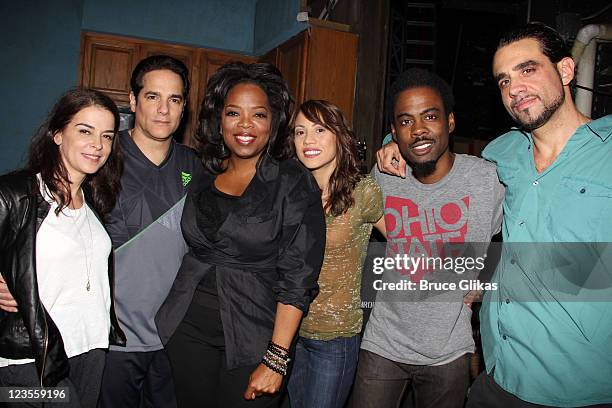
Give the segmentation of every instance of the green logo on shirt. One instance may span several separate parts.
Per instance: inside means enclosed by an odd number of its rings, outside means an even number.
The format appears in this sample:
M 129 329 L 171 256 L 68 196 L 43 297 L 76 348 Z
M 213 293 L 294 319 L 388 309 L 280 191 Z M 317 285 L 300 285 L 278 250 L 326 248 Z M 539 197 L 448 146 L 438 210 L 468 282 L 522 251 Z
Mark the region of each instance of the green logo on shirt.
M 188 185 L 192 178 L 192 176 L 190 173 L 182 172 L 181 171 L 181 175 L 182 183 L 184 187 Z

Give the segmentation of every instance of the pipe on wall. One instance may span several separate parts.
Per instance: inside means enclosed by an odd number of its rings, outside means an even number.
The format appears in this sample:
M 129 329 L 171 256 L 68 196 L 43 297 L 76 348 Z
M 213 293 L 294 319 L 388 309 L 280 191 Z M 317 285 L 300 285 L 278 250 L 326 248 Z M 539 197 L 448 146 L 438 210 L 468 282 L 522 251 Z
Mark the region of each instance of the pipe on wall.
M 576 92 L 575 101 L 577 109 L 585 115 L 590 117 L 591 113 L 593 94 L 592 90 L 594 85 L 595 63 L 597 43 L 597 39 L 612 40 L 612 24 L 605 25 L 603 24 L 593 24 L 582 27 L 578 33 L 572 49 L 572 56 L 577 65 L 577 72 L 576 81 L 577 85 L 589 89 L 578 88 Z

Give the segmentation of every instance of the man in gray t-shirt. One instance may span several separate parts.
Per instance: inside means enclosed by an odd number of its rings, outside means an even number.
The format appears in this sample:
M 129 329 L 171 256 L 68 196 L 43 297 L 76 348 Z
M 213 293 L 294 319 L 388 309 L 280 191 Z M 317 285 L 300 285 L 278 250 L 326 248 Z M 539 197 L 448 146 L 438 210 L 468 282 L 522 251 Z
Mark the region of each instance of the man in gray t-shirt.
M 390 97 L 393 115 L 391 123 L 393 137 L 408 165 L 405 179 L 381 173 L 375 168 L 372 173 L 383 191 L 387 237 L 387 256 L 406 255 L 410 257 L 442 261 L 449 259 L 453 249 L 475 259 L 483 257 L 491 237 L 500 230 L 502 214 L 501 204 L 504 192 L 493 165 L 477 157 L 450 153 L 449 134 L 454 130 L 453 99 L 450 87 L 435 74 L 419 69 L 410 69 L 402 74 L 391 88 Z M 469 355 L 474 349 L 471 326 L 471 308 L 463 298 L 472 287 L 464 288 L 459 286 L 460 279 L 465 282 L 474 275 L 459 275 L 457 270 L 446 271 L 432 263 L 429 267 L 414 267 L 410 270 L 385 269 L 382 282 L 396 284 L 404 282 L 405 290 L 390 290 L 380 289 L 363 337 L 353 398 L 356 407 L 397 407 L 407 387 L 414 390 L 417 407 L 463 407 L 469 380 Z M 435 287 L 422 291 L 420 284 L 425 281 L 433 283 L 455 283 L 457 290 Z

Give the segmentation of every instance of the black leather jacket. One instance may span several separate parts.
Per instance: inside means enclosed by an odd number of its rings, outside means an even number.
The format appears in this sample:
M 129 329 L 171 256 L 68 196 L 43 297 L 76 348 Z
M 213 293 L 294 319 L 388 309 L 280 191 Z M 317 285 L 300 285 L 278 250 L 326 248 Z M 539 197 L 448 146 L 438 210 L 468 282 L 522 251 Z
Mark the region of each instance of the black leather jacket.
M 69 366 L 60 332 L 40 301 L 38 290 L 35 257 L 37 231 L 49 212 L 50 206 L 41 196 L 35 175 L 27 172 L 19 172 L 6 175 L 0 177 L 0 270 L 12 295 L 18 303 L 19 313 L 8 313 L 0 310 L 0 356 L 12 359 L 34 358 L 41 386 L 54 386 L 69 374 Z M 119 327 L 111 302 L 111 318 L 110 343 L 117 345 L 125 345 L 125 336 Z M 109 260 L 109 276 L 112 300 L 113 290 L 113 262 L 111 253 Z

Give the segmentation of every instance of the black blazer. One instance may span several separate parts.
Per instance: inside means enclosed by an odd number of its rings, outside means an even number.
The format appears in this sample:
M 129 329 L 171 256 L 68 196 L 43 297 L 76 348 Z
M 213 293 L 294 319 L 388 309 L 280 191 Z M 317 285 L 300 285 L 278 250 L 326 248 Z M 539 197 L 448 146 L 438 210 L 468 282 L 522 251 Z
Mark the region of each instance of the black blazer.
M 278 162 L 266 156 L 260 161 L 255 176 L 241 197 L 238 207 L 212 233 L 208 232 L 203 241 L 193 242 L 187 232 L 190 228 L 205 226 L 215 217 L 215 198 L 211 195 L 215 176 L 208 173 L 188 192 L 182 219 L 182 228 L 190 249 L 184 258 L 171 291 L 157 314 L 156 321 L 163 345 L 167 343 L 184 317 L 191 302 L 197 285 L 208 272 L 215 271 L 221 318 L 223 327 L 228 368 L 255 364 L 261 361 L 273 332 L 277 302 L 294 306 L 305 312 L 318 292 L 317 282 L 324 255 L 326 228 L 319 187 L 309 171 L 295 160 Z
M 35 175 L 24 171 L 0 176 L 0 271 L 6 281 L 9 290 L 17 302 L 19 310 L 16 314 L 0 311 L 0 356 L 11 359 L 34 358 L 41 386 L 54 386 L 69 374 L 69 366 L 60 332 L 40 301 L 38 290 L 35 256 L 36 248 L 36 235 L 41 224 L 48 215 L 50 206 L 41 195 Z M 120 328 L 114 312 L 113 293 L 114 286 L 112 250 L 108 262 L 109 281 L 111 293 L 111 308 L 110 312 L 111 328 L 109 335 L 110 344 L 125 346 L 125 336 Z

